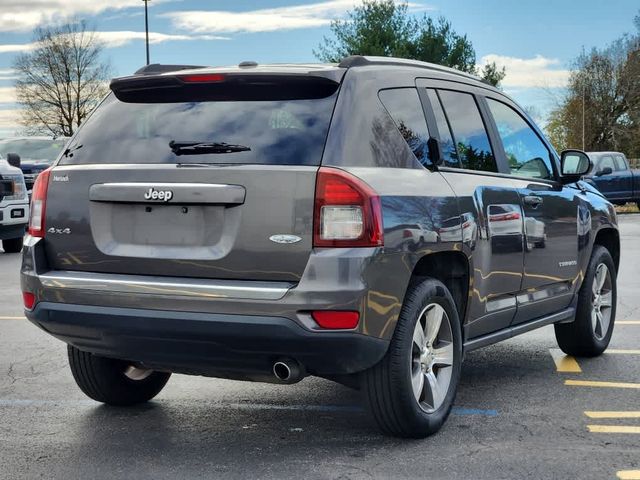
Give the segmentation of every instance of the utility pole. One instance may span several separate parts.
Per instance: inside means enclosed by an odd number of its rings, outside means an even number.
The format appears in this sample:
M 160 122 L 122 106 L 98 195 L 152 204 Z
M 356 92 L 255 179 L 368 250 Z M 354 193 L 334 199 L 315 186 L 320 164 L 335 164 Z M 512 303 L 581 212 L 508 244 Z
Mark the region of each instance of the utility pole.
M 145 22 L 146 44 L 146 65 L 150 65 L 149 43 L 149 38 L 148 17 L 148 2 L 151 0 L 141 0 L 144 2 L 145 8 Z
M 585 114 L 586 98 L 585 100 L 586 94 L 586 79 L 585 77 L 587 73 L 586 68 L 582 75 L 581 81 L 582 91 L 582 151 L 585 151 Z M 585 50 L 583 44 L 582 51 L 582 58 L 586 57 L 585 56 Z

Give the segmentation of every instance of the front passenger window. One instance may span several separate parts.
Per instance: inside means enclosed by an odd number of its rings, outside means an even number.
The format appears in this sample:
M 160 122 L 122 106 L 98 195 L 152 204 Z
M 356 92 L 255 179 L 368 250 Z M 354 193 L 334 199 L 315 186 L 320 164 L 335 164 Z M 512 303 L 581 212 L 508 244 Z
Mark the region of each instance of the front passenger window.
M 492 114 L 502 141 L 512 175 L 543 179 L 553 179 L 553 171 L 550 153 L 545 144 L 519 113 L 505 104 L 487 97 L 487 103 Z

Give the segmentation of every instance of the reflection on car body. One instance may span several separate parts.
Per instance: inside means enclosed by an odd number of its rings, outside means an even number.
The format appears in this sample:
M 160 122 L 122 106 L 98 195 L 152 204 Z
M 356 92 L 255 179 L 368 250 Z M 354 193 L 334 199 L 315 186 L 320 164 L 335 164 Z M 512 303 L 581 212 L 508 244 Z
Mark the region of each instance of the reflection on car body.
M 448 218 L 442 222 L 442 225 L 438 232 L 440 237 L 440 240 L 444 242 L 469 242 L 473 248 L 478 229 L 477 224 L 472 214 L 467 212 L 455 217 Z
M 493 253 L 500 253 L 501 250 L 506 251 L 522 251 L 523 227 L 523 217 L 521 209 L 519 205 L 511 204 L 488 205 L 488 230 L 491 241 L 491 245 Z

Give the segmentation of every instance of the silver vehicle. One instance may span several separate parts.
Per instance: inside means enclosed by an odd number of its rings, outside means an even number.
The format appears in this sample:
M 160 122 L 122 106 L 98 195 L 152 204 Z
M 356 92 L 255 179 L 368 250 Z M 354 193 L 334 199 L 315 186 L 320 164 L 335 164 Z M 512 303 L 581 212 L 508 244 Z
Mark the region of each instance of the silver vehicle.
M 17 253 L 21 251 L 29 214 L 29 202 L 24 177 L 19 167 L 19 160 L 11 156 L 7 159 L 0 156 L 0 239 L 4 253 Z
M 574 355 L 597 356 L 607 348 L 613 330 L 616 305 L 616 272 L 621 259 L 615 209 L 598 191 L 580 180 L 591 166 L 585 153 L 571 149 L 558 155 L 532 121 L 508 96 L 467 74 L 430 64 L 390 58 L 349 57 L 337 65 L 255 65 L 220 68 L 151 65 L 131 76 L 112 80 L 111 93 L 71 139 L 61 157 L 36 180 L 21 273 L 26 318 L 67 344 L 71 369 L 78 386 L 92 399 L 114 405 L 129 405 L 150 400 L 161 391 L 173 372 L 242 380 L 293 383 L 313 374 L 362 390 L 373 416 L 385 433 L 406 437 L 423 437 L 437 431 L 447 418 L 455 398 L 464 353 L 552 323 L 561 349 Z M 518 213 L 501 233 L 519 232 L 520 249 L 492 248 L 500 223 L 492 206 Z M 544 239 L 544 248 L 521 248 L 525 230 Z

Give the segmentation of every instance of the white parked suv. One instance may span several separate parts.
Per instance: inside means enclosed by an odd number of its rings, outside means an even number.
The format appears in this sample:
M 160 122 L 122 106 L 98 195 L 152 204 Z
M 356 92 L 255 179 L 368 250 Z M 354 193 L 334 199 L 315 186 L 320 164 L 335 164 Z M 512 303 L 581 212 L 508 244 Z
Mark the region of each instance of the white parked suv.
M 29 216 L 29 200 L 23 174 L 19 166 L 12 165 L 5 159 L 0 156 L 0 238 L 3 248 L 6 253 L 16 253 L 21 251 L 23 243 L 23 239 Z

